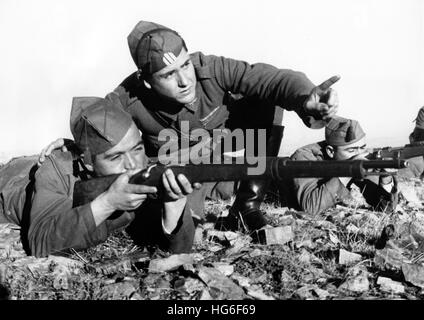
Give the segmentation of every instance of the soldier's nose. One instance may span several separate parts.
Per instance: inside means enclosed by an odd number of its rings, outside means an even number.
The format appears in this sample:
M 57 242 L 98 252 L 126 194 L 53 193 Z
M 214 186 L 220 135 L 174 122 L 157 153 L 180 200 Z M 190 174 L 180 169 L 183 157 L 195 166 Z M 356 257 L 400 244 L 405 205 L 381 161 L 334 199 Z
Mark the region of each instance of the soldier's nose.
M 134 158 L 130 155 L 125 155 L 125 159 L 124 166 L 125 164 L 125 169 L 130 170 L 135 169 L 136 167 L 136 162 Z
M 178 75 L 179 85 L 181 87 L 186 87 L 188 84 L 188 79 L 184 73 L 182 72 L 181 71 Z

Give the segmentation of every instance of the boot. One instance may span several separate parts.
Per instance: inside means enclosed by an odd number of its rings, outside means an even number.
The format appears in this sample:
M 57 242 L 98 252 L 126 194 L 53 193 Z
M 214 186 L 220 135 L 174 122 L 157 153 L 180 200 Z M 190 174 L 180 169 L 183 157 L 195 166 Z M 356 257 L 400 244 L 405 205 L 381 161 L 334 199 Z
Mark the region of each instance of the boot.
M 264 199 L 270 183 L 268 180 L 250 180 L 248 181 L 243 181 L 240 185 L 233 206 L 230 208 L 225 227 L 230 230 L 239 230 L 241 229 L 247 232 L 251 232 L 267 225 L 267 221 L 262 211 L 260 211 L 260 206 Z
M 268 188 L 271 182 L 272 181 L 260 179 L 254 179 L 247 181 L 242 181 L 237 191 L 236 198 L 231 208 L 230 208 L 228 216 L 217 225 L 217 228 L 225 230 L 231 230 L 233 231 L 242 229 L 247 232 L 251 232 L 259 229 L 267 225 L 267 221 L 262 211 L 260 211 L 260 206 L 264 199 Z M 277 126 L 274 124 L 270 135 L 267 141 L 266 156 L 278 156 L 284 129 L 280 122 Z

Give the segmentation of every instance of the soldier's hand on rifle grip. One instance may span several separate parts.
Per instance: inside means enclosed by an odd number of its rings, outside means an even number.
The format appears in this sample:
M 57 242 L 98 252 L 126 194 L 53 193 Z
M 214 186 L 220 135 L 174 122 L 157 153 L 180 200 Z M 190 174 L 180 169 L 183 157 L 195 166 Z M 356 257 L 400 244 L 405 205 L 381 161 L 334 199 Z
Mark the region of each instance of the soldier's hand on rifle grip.
M 118 210 L 129 211 L 134 210 L 140 206 L 144 202 L 147 197 L 147 194 L 156 193 L 158 189 L 155 187 L 142 185 L 130 184 L 128 182 L 131 176 L 141 170 L 130 170 L 118 177 L 112 184 L 107 191 L 104 192 L 91 202 L 91 207 L 96 224 L 98 225 L 110 216 L 114 211 Z
M 201 183 L 195 183 L 192 185 L 191 183 L 184 175 L 180 174 L 176 177 L 175 176 L 171 169 L 167 169 L 162 175 L 162 182 L 164 189 L 163 198 L 165 202 L 170 201 L 174 201 L 180 199 L 193 192 L 193 187 L 198 190 L 201 186 Z

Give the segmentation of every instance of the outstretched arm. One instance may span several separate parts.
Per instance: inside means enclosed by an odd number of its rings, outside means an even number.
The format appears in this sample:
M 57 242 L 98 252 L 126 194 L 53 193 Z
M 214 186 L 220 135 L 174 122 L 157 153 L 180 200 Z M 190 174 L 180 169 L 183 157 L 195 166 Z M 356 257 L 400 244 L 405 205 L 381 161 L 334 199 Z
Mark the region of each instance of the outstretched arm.
M 220 57 L 208 56 L 213 65 L 213 71 L 218 82 L 224 90 L 230 91 L 234 93 L 240 93 L 246 96 L 254 96 L 266 100 L 271 101 L 276 105 L 278 105 L 287 110 L 295 110 L 308 127 L 317 128 L 322 128 L 325 124 L 324 120 L 330 119 L 336 114 L 338 106 L 338 100 L 336 92 L 330 87 L 341 78 L 335 75 L 318 86 L 315 86 L 303 73 L 287 69 L 279 69 L 268 64 L 260 63 L 250 65 L 246 62 Z

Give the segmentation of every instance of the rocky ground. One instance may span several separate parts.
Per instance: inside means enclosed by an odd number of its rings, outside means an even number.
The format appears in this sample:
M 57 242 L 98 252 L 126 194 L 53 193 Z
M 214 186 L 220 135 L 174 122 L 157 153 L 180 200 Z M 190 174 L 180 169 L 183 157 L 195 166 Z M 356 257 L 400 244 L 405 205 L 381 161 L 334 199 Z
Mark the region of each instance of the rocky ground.
M 73 252 L 66 256 L 54 256 L 38 259 L 26 256 L 21 245 L 19 228 L 9 224 L 0 225 L 0 299 L 133 299 L 172 299 L 177 300 L 206 299 L 324 299 L 424 299 L 424 184 L 418 179 L 401 182 L 402 198 L 395 212 L 389 214 L 369 210 L 359 195 L 355 195 L 355 201 L 330 209 L 318 216 L 313 217 L 302 212 L 293 211 L 268 202 L 263 205 L 273 228 L 250 235 L 240 232 L 227 232 L 215 230 L 213 222 L 219 214 L 225 213 L 229 203 L 221 202 L 209 202 L 207 206 L 207 222 L 197 229 L 194 249 L 191 254 L 170 255 L 159 251 L 150 253 L 135 246 L 124 232 L 117 233 L 101 245 L 82 252 Z

